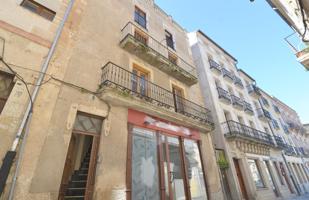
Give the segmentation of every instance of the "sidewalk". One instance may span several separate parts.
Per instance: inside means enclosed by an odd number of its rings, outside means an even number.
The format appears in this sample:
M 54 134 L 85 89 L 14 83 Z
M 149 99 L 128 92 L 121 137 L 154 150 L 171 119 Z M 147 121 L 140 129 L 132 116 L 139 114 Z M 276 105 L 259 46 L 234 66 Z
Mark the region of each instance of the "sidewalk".
M 304 195 L 300 196 L 290 199 L 288 200 L 309 200 L 309 194 Z

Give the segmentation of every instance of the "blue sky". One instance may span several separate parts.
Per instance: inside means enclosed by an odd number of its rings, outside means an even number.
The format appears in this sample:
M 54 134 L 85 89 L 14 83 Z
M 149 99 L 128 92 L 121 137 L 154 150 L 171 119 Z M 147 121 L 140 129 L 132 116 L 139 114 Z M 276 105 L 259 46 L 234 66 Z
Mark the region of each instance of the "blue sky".
M 270 94 L 281 100 L 297 111 L 303 123 L 309 123 L 309 74 L 297 61 L 292 51 L 284 40 L 285 37 L 293 32 L 291 28 L 278 16 L 264 0 L 256 0 L 253 4 L 248 0 L 176 0 L 156 0 L 155 2 L 169 14 L 181 25 L 189 31 L 192 31 L 200 29 L 236 58 L 239 62 L 238 67 L 243 69 L 257 81 L 257 85 Z

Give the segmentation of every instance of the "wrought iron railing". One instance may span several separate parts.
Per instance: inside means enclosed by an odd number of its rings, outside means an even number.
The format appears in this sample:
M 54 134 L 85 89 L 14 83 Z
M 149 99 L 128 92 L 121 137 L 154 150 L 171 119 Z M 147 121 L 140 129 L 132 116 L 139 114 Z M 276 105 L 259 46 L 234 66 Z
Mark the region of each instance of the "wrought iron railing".
M 254 93 L 259 96 L 261 95 L 261 93 L 260 89 L 256 86 L 252 84 L 246 86 L 249 94 Z
M 227 101 L 231 102 L 231 97 L 228 91 L 227 91 L 220 87 L 217 87 L 217 88 L 219 99 L 223 99 Z
M 244 102 L 244 110 L 247 112 L 254 113 L 253 109 L 250 103 L 249 103 L 245 101 Z
M 244 86 L 240 78 L 236 76 L 234 76 L 234 84 L 240 86 L 238 87 L 244 88 Z
M 278 120 L 272 119 L 272 123 L 274 128 L 276 129 L 280 129 L 279 123 L 276 121 Z
M 260 108 L 258 110 L 257 108 L 257 113 L 259 118 L 268 118 L 266 119 L 270 120 L 272 119 L 271 115 L 266 109 Z
M 166 61 L 169 61 L 169 52 L 171 52 L 176 55 L 176 52 L 171 48 L 166 45 L 166 43 L 165 39 L 161 41 L 159 41 L 153 37 L 147 32 L 146 32 L 141 28 L 134 23 L 132 22 L 128 22 L 123 28 L 121 31 L 121 41 L 123 41 L 128 37 L 132 37 L 130 38 L 136 39 L 137 42 L 142 42 L 135 36 L 143 36 L 144 39 L 142 43 L 151 49 L 164 57 Z M 177 66 L 181 69 L 182 69 L 185 74 L 187 73 L 191 76 L 197 77 L 196 69 L 190 64 L 178 55 L 177 56 Z
M 228 137 L 239 137 L 244 138 L 269 145 L 274 145 L 274 141 L 272 139 L 271 135 L 268 134 L 264 132 L 257 130 L 253 128 L 240 123 L 235 121 L 227 121 L 222 124 L 225 136 Z
M 232 103 L 233 105 L 243 108 L 244 106 L 244 102 L 241 98 L 234 95 L 231 95 Z
M 143 77 L 137 75 L 109 61 L 102 69 L 102 81 L 101 83 L 102 87 L 107 86 L 114 86 L 120 90 L 121 90 L 124 95 L 133 95 L 142 99 L 173 110 L 186 116 L 191 117 L 202 122 L 207 123 L 213 126 L 213 122 L 211 114 L 209 110 L 203 107 L 180 96 L 178 96 L 167 90 L 149 81 Z
M 274 135 L 274 138 L 278 147 L 283 149 L 287 147 L 287 145 L 281 137 Z
M 221 68 L 220 64 L 219 64 L 213 60 L 211 59 L 209 59 L 210 69 L 214 69 L 221 73 Z
M 221 69 L 223 76 L 224 77 L 226 77 L 230 79 L 230 80 L 234 80 L 234 75 L 229 71 L 223 67 Z

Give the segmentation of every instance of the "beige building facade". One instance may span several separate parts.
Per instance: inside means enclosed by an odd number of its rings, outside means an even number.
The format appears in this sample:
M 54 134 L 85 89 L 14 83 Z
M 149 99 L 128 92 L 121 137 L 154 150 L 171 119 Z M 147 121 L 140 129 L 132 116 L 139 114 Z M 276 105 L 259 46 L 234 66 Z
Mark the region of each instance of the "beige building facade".
M 109 199 L 113 200 L 130 199 L 224 199 L 211 134 L 214 127 L 210 111 L 205 107 L 204 100 L 199 87 L 197 74 L 186 31 L 151 0 L 114 1 L 110 0 L 70 1 L 18 1 L 10 0 L 7 9 L 1 9 L 0 15 L 4 25 L 0 27 L 0 36 L 5 39 L 4 61 L 15 70 L 27 84 L 31 95 L 40 73 L 40 67 L 48 56 L 61 21 L 65 19 L 64 27 L 51 57 L 44 79 L 40 84 L 39 92 L 33 103 L 33 111 L 31 119 L 26 122 L 16 150 L 17 154 L 0 198 L 5 199 L 53 200 L 58 199 Z M 0 156 L 4 157 L 14 144 L 15 135 L 21 123 L 29 100 L 25 86 L 14 77 L 14 84 L 1 114 L 0 122 L 2 135 L 0 149 Z M 13 19 L 13 12 L 26 12 L 20 19 Z M 1 70 L 8 72 L 6 68 L 2 66 Z
M 308 173 L 303 160 L 304 155 L 297 154 L 293 145 L 289 142 L 290 135 L 284 132 L 284 128 L 283 115 L 284 111 L 280 112 L 281 108 L 277 104 L 274 98 L 258 87 L 255 80 L 244 71 L 236 67 L 237 60 L 201 31 L 197 31 L 189 34 L 190 42 L 194 58 L 198 71 L 200 83 L 207 107 L 212 111 L 214 117 L 215 127 L 213 139 L 216 150 L 219 163 L 222 187 L 224 191 L 226 199 L 286 199 L 307 193 L 308 189 Z M 226 156 L 222 160 L 222 155 Z

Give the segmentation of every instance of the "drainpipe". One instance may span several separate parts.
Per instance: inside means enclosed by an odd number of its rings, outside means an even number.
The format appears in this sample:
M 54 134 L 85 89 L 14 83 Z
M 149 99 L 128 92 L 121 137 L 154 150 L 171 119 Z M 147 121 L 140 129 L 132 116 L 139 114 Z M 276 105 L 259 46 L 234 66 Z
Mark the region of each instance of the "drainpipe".
M 12 183 L 9 194 L 9 200 L 12 200 L 14 196 L 14 193 L 16 185 L 17 178 L 20 167 L 20 163 L 22 159 L 24 148 L 29 131 L 29 128 L 30 122 L 32 118 L 32 106 L 31 102 L 29 102 L 25 113 L 11 148 L 10 152 L 15 152 L 16 155 L 16 153 L 17 147 L 20 142 L 21 137 L 24 129 L 24 136 L 23 136 L 20 148 L 19 155 L 16 162 L 16 169 L 14 174 Z M 33 92 L 31 96 L 33 102 L 35 102 L 37 96 L 40 88 L 40 86 L 42 83 L 48 68 L 49 64 L 54 53 L 58 42 L 64 27 L 65 23 L 66 22 L 71 11 L 75 0 L 70 0 L 70 1 L 66 10 L 63 18 L 57 30 L 54 40 L 53 40 L 51 48 L 50 48 L 46 58 L 41 68 L 41 72 L 37 81 Z
M 288 164 L 285 156 L 283 152 L 282 155 L 282 156 L 285 163 L 287 167 L 288 171 L 290 177 L 297 192 L 298 196 L 302 195 L 301 194 L 299 186 L 296 182 L 296 181 L 293 176 L 289 165 Z

